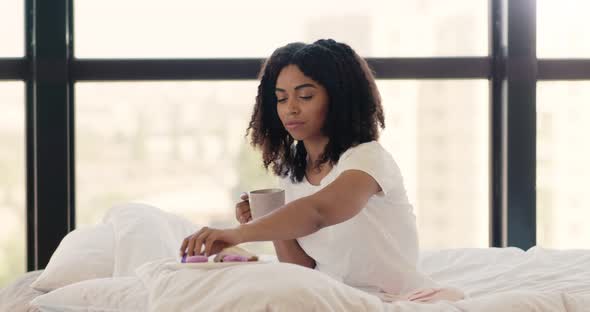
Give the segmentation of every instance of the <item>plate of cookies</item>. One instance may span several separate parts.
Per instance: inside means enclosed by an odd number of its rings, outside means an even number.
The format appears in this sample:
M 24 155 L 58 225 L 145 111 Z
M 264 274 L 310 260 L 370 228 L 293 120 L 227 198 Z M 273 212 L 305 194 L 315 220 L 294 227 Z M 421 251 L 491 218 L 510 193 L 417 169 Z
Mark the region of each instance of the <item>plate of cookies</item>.
M 235 246 L 224 249 L 217 255 L 209 257 L 202 255 L 187 256 L 186 254 L 181 258 L 179 263 L 168 263 L 167 266 L 179 269 L 189 268 L 194 269 L 215 269 L 238 265 L 257 264 L 268 263 L 268 261 L 261 261 L 258 256 L 242 248 Z

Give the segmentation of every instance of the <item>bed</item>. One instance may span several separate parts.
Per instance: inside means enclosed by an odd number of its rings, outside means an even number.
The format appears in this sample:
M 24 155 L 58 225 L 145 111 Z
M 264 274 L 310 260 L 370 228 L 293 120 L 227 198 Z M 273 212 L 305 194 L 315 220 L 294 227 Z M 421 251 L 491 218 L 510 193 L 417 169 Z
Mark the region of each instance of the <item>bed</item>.
M 31 283 L 42 273 L 41 269 L 37 271 L 27 272 L 0 290 L 0 311 L 5 312 L 11 311 L 18 312 L 35 312 L 39 311 L 38 309 L 30 306 L 28 302 L 45 293 L 36 290 L 30 287 Z
M 262 257 L 259 263 L 221 267 L 199 268 L 178 265 L 177 252 L 179 238 L 191 233 L 196 226 L 178 217 L 144 205 L 135 204 L 117 207 L 106 216 L 101 225 L 94 228 L 71 232 L 62 242 L 44 271 L 29 272 L 0 290 L 0 311 L 302 311 L 572 311 L 590 311 L 590 250 L 553 250 L 535 247 L 526 251 L 516 248 L 451 249 L 421 252 L 419 268 L 444 286 L 456 287 L 465 291 L 469 298 L 456 302 L 440 301 L 431 305 L 405 301 L 384 302 L 377 297 L 340 283 L 317 271 L 289 264 L 279 263 L 270 256 Z M 94 242 L 92 247 L 80 247 L 83 242 L 87 245 L 89 240 Z M 81 257 L 92 258 L 88 263 L 80 262 Z

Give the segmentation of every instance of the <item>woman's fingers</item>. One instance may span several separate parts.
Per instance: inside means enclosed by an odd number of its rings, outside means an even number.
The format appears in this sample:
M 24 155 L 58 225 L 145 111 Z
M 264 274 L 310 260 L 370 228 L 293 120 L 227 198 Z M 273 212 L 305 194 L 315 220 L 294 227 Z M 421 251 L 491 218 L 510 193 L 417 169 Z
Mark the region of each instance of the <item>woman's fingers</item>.
M 236 216 L 236 220 L 241 223 L 243 223 L 245 222 L 241 220 L 243 214 L 248 213 L 249 213 L 250 210 L 249 203 L 248 201 L 243 201 L 241 202 L 236 204 L 235 209 Z
M 186 252 L 188 256 L 194 256 L 194 248 L 196 241 L 197 234 L 193 234 L 189 240 L 188 246 L 187 247 Z
M 194 248 L 196 242 L 196 238 L 203 232 L 205 228 L 203 228 L 191 235 L 185 238 L 182 243 L 180 249 L 180 256 L 182 256 L 186 254 L 189 256 L 193 256 L 192 252 Z
M 239 211 L 237 212 L 242 213 L 249 212 L 250 210 L 249 202 L 241 202 L 236 205 L 236 211 Z
M 179 252 L 181 257 L 185 254 L 185 251 L 188 245 L 189 239 L 189 237 L 188 237 L 184 239 L 181 245 Z
M 240 199 L 242 199 L 243 201 L 247 201 L 249 198 L 248 193 L 244 192 L 242 194 L 241 192 Z
M 181 245 L 180 254 L 182 256 L 186 254 L 187 256 L 204 255 L 209 256 L 218 252 L 225 246 L 239 244 L 241 238 L 236 231 L 221 230 L 207 227 L 203 227 L 202 229 L 190 236 L 184 239 Z
M 248 210 L 248 212 L 241 214 L 238 219 L 241 224 L 246 223 L 250 220 L 251 220 L 251 214 Z
M 236 205 L 236 220 L 242 224 L 247 222 L 248 218 L 250 215 L 250 209 L 249 204 L 246 200 L 237 204 Z
M 217 234 L 214 232 L 212 233 L 206 237 L 205 242 L 205 248 L 204 253 L 205 251 L 205 256 L 210 256 L 211 254 L 212 247 L 215 242 L 217 239 Z
M 202 254 L 203 246 L 207 238 L 211 233 L 211 231 L 206 227 L 205 227 L 203 232 L 200 233 L 202 234 L 199 234 L 195 241 L 194 250 L 195 255 L 200 255 Z

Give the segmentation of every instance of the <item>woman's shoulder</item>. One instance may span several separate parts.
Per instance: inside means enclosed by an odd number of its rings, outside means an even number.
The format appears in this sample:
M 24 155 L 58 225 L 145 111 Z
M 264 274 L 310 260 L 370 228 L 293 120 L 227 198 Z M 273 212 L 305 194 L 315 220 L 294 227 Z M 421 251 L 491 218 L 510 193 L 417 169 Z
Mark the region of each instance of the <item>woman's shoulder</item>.
M 380 186 L 384 194 L 389 194 L 394 190 L 399 189 L 399 185 L 402 181 L 401 172 L 391 154 L 377 141 L 370 141 L 350 148 L 343 153 L 337 164 L 337 171 L 341 173 L 350 170 L 358 170 L 363 171 L 373 177 Z
M 337 164 L 338 170 L 341 171 L 357 167 L 366 169 L 372 171 L 376 174 L 389 174 L 400 175 L 399 168 L 391 153 L 380 144 L 380 142 L 375 140 L 359 144 L 348 149 L 342 154 Z
M 375 156 L 390 155 L 388 151 L 377 141 L 373 140 L 356 145 L 349 148 L 341 154 L 340 159 L 341 160 L 351 157 L 351 155 L 355 155 L 355 157 L 362 156 L 373 157 Z

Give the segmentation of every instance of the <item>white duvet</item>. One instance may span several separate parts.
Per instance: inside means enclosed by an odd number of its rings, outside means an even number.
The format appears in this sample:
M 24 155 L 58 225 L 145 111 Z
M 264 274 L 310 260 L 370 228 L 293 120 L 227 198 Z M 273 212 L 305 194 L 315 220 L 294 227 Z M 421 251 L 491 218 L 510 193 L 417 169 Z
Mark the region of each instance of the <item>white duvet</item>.
M 176 254 L 181 239 L 190 229 L 181 220 L 156 215 L 151 210 L 149 227 L 139 226 L 135 232 L 131 223 L 140 224 L 137 217 L 115 219 L 115 266 L 121 269 L 109 282 L 118 285 L 117 293 L 126 293 L 122 288 L 135 288 L 119 298 L 140 303 L 142 308 L 151 311 L 426 311 L 590 311 L 590 251 L 579 250 L 557 251 L 535 247 L 525 252 L 517 248 L 460 249 L 426 252 L 421 255 L 420 268 L 442 284 L 462 289 L 469 295 L 468 299 L 457 302 L 440 302 L 432 304 L 425 304 L 400 301 L 389 303 L 382 302 L 379 298 L 336 281 L 320 272 L 295 265 L 265 261 L 257 264 L 242 264 L 219 268 L 212 266 L 202 269 L 197 266 L 179 265 Z M 136 251 L 142 248 L 153 248 L 149 253 L 151 258 L 144 261 Z M 120 311 L 135 311 L 124 302 L 117 302 Z M 97 294 L 87 291 L 79 296 L 105 296 L 105 289 Z M 52 299 L 46 298 L 35 303 L 43 309 L 43 301 Z M 55 297 L 64 296 L 56 289 Z M 158 243 L 149 244 L 151 236 Z M 141 238 L 140 242 L 129 237 Z M 100 299 L 86 298 L 90 301 Z
M 143 265 L 137 272 L 139 280 L 146 286 L 148 295 L 148 304 L 150 311 L 590 311 L 590 288 L 588 284 L 588 273 L 583 276 L 568 276 L 566 271 L 556 274 L 541 275 L 548 272 L 542 267 L 523 269 L 511 278 L 515 272 L 511 270 L 481 270 L 478 274 L 475 269 L 468 273 L 473 275 L 443 280 L 449 282 L 454 281 L 455 286 L 471 285 L 475 291 L 469 299 L 457 302 L 440 302 L 433 304 L 423 304 L 399 301 L 391 303 L 381 302 L 379 298 L 342 284 L 319 272 L 294 265 L 277 263 L 240 265 L 216 269 L 206 269 L 182 268 L 174 264 L 174 259 L 166 259 Z M 476 254 L 485 254 L 485 251 L 475 250 Z M 462 255 L 470 252 L 463 249 Z M 529 258 L 524 253 L 521 258 Z M 443 273 L 439 270 L 435 275 Z

